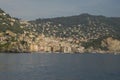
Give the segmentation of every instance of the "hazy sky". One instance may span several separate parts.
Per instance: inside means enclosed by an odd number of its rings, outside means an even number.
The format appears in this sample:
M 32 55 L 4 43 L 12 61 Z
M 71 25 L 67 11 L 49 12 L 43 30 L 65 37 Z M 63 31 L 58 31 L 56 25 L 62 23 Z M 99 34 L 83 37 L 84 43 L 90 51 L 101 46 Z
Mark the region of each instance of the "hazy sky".
M 0 0 L 0 8 L 1 8 L 12 16 L 15 17 L 24 19 L 28 20 L 32 20 L 38 18 L 45 18 L 65 16 L 78 15 L 82 13 L 87 13 L 95 15 L 100 15 L 111 16 L 120 17 L 120 0 Z

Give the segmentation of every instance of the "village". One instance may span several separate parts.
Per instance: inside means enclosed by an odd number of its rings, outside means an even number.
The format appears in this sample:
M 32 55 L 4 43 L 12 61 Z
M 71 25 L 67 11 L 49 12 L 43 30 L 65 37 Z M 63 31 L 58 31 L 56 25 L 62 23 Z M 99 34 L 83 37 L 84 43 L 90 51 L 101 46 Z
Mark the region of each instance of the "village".
M 49 36 L 45 36 L 44 31 L 45 31 L 44 27 L 46 26 L 50 26 L 49 23 L 47 23 L 43 26 L 42 31 L 42 33 L 37 33 L 35 28 L 33 28 L 37 25 L 31 25 L 29 22 L 21 20 L 19 22 L 20 26 L 17 28 L 23 29 L 24 31 L 22 32 L 24 33 L 16 33 L 10 30 L 5 29 L 7 30 L 0 32 L 0 48 L 1 52 L 47 52 L 49 53 L 53 52 L 57 53 L 61 52 L 66 53 L 83 52 L 84 49 L 85 48 L 76 44 L 70 42 L 73 42 L 73 39 L 72 38 L 66 39 L 61 37 Z M 0 20 L 2 21 L 1 26 L 9 26 L 9 24 L 12 28 L 16 23 L 17 22 L 18 24 L 18 20 L 15 19 L 10 17 L 9 15 L 2 11 L 0 14 Z M 27 29 L 29 30 L 25 30 L 24 30 L 26 28 Z M 61 26 L 61 24 L 58 25 Z M 49 29 L 48 32 L 50 32 Z M 53 31 L 55 31 L 54 29 Z M 55 36 L 55 33 L 54 34 Z
M 115 31 L 115 29 L 111 29 L 113 28 L 107 24 L 98 22 L 97 20 L 97 25 L 96 22 L 93 20 L 91 20 L 90 15 L 87 14 L 79 15 L 79 17 L 82 16 L 87 16 L 86 21 L 88 23 L 77 22 L 77 23 L 72 20 L 74 20 L 73 17 L 69 17 L 71 18 L 71 23 L 66 22 L 69 20 L 64 19 L 64 21 L 60 20 L 60 22 L 59 19 L 63 19 L 62 18 L 44 19 L 40 19 L 33 21 L 29 21 L 23 20 L 16 18 L 11 17 L 10 15 L 5 13 L 4 11 L 0 10 L 0 52 L 4 52 L 21 53 L 36 53 L 34 52 L 43 53 L 41 52 L 50 53 L 108 53 L 116 53 L 120 52 L 120 46 L 119 48 L 120 43 L 119 39 L 115 38 L 113 38 L 117 36 L 113 34 Z M 56 20 L 58 20 L 58 21 L 57 23 Z M 116 47 L 117 45 L 117 49 Z
M 69 53 L 82 52 L 84 51 L 84 47 L 80 46 L 79 46 L 76 44 L 71 44 L 68 39 L 68 42 L 66 39 L 66 41 L 61 38 L 49 37 L 45 37 L 45 35 L 43 34 L 37 35 L 36 33 L 32 32 L 28 33 L 30 32 L 26 33 L 28 32 L 24 32 L 24 34 L 20 34 L 18 35 L 8 30 L 5 33 L 0 33 L 0 44 L 6 44 L 10 43 L 9 44 L 7 48 L 11 51 L 16 52 L 14 51 L 19 52 L 45 52 L 52 53 L 50 52 L 60 53 L 58 52 Z M 30 35 L 27 34 L 29 33 Z M 3 35 L 4 34 L 4 37 Z

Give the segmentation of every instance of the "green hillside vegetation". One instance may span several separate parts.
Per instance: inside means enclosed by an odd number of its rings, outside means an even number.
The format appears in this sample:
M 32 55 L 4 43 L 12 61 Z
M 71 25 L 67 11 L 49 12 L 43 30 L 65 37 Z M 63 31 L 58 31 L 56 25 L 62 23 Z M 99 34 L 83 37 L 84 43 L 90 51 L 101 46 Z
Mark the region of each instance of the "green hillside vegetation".
M 120 38 L 120 31 L 119 33 L 120 27 L 120 18 L 113 18 L 102 16 L 95 16 L 87 14 L 82 14 L 77 16 L 63 17 L 54 18 L 42 19 L 38 19 L 34 21 L 31 22 L 35 24 L 35 25 L 38 24 L 37 28 L 38 32 L 43 32 L 39 30 L 42 30 L 44 24 L 45 31 L 43 31 L 47 34 L 48 34 L 46 28 L 49 28 L 49 29 L 51 33 L 49 34 L 52 34 L 54 30 L 56 31 L 55 33 L 58 38 L 61 34 L 62 37 L 71 37 L 71 35 L 76 36 L 76 35 L 80 38 L 81 36 L 85 37 L 85 35 L 88 39 L 89 36 L 94 36 L 92 37 L 96 38 L 96 33 L 99 36 L 106 36 L 111 35 L 112 37 L 112 35 L 117 38 Z M 41 24 L 40 26 L 38 25 Z M 48 26 L 49 24 L 49 27 Z M 60 25 L 62 26 L 59 26 Z M 64 34 L 65 33 L 67 34 Z

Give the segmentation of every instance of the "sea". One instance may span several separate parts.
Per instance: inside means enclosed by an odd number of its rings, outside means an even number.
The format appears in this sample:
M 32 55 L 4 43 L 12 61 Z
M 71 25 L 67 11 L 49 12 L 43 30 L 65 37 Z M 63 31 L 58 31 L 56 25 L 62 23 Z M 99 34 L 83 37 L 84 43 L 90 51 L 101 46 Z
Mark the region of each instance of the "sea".
M 0 53 L 0 80 L 120 80 L 120 55 L 108 54 L 93 54 L 89 53 L 81 54 L 75 54 L 51 53 L 31 53 L 33 54 L 25 53 Z

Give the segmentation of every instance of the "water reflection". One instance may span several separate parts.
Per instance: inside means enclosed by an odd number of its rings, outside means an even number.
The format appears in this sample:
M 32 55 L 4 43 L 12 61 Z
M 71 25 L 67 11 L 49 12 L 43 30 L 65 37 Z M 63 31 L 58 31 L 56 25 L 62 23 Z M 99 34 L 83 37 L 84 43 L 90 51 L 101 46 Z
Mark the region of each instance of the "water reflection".
M 114 56 L 116 55 L 109 55 L 91 54 L 0 54 L 0 76 L 1 80 L 81 80 L 79 79 L 84 80 L 120 80 L 120 62 L 119 64 L 120 59 L 120 55 Z

